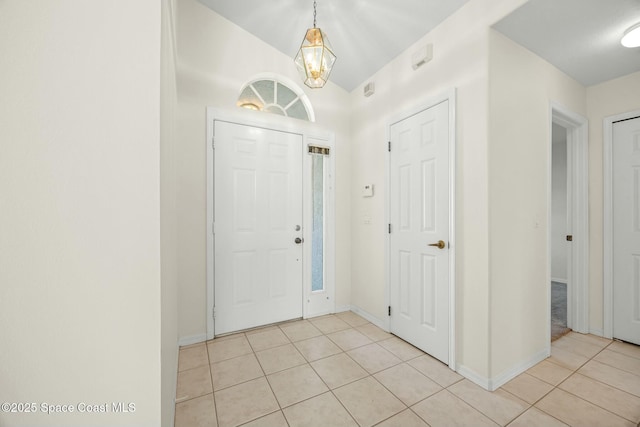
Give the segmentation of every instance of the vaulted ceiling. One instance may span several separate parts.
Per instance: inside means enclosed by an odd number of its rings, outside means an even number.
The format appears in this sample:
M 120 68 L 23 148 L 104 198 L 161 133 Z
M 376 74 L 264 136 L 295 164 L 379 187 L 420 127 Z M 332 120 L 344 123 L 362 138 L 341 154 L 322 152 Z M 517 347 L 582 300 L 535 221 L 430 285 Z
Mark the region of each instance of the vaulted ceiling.
M 531 0 L 494 25 L 495 29 L 542 57 L 584 85 L 588 86 L 640 70 L 640 48 L 628 49 L 620 46 L 620 39 L 626 29 L 640 21 L 640 0 Z M 470 0 L 319 0 L 317 6 L 317 25 L 327 33 L 338 58 L 330 80 L 347 90 L 351 91 Z M 266 1 L 262 0 L 198 0 L 211 9 L 293 58 L 296 54 L 306 29 L 313 26 L 313 2 L 297 0 Z

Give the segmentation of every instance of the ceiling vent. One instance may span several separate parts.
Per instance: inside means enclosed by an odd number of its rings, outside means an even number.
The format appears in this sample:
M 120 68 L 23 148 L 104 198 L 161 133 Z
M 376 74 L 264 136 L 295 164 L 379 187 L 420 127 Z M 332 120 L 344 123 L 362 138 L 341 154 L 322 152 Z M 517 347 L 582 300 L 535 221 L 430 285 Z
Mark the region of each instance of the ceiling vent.
M 375 92 L 375 83 L 373 82 L 368 82 L 364 87 L 364 96 L 367 97 L 368 97 L 374 94 Z
M 424 65 L 428 62 L 433 58 L 433 44 L 427 44 L 412 55 L 412 66 L 414 70 L 415 70 Z

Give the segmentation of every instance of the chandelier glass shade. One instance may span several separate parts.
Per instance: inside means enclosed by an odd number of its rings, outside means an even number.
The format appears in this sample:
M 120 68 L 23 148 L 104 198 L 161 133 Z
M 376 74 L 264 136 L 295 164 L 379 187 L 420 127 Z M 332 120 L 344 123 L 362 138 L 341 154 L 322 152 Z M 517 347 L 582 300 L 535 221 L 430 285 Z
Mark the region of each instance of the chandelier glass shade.
M 299 50 L 295 58 L 295 63 L 302 79 L 307 86 L 311 88 L 320 88 L 324 86 L 328 80 L 336 58 L 330 43 L 325 33 L 315 25 L 316 5 L 314 1 L 314 27 L 307 30 Z

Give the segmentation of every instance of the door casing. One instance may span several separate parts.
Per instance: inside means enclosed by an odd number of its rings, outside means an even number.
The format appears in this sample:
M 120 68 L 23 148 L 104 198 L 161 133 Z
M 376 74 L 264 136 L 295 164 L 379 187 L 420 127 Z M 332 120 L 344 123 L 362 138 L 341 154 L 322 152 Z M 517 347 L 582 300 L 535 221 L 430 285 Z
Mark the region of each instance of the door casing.
M 552 149 L 552 124 L 556 123 L 567 130 L 567 173 L 568 221 L 567 233 L 573 235 L 573 240 L 571 244 L 568 271 L 567 319 L 569 328 L 581 333 L 589 333 L 589 247 L 588 184 L 589 180 L 588 157 L 588 119 L 572 111 L 560 104 L 552 102 L 550 108 L 549 135 L 549 146 L 547 190 L 547 222 L 548 226 L 547 245 L 547 287 L 548 299 L 546 320 L 550 319 L 551 313 L 551 239 L 552 165 L 551 157 Z M 546 321 L 547 336 L 551 337 L 550 322 Z
M 392 125 L 420 112 L 428 109 L 444 101 L 448 101 L 449 111 L 449 223 L 449 231 L 448 235 L 450 260 L 449 265 L 449 356 L 448 365 L 452 370 L 456 371 L 456 359 L 455 355 L 456 343 L 456 310 L 455 263 L 456 255 L 455 224 L 456 152 L 456 115 L 455 117 L 456 107 L 455 101 L 456 95 L 455 87 L 424 100 L 412 108 L 392 116 L 385 126 L 386 135 L 385 146 L 390 139 Z M 390 205 L 390 158 L 388 150 L 385 165 L 385 224 L 389 223 L 391 218 Z M 385 255 L 387 271 L 385 278 L 385 298 L 386 306 L 389 306 L 391 298 L 390 275 L 390 266 L 391 258 L 389 233 L 385 240 Z M 385 321 L 386 332 L 390 330 L 390 319 L 386 316 Z
M 207 166 L 206 185 L 206 228 L 207 232 L 206 261 L 207 270 L 206 275 L 206 299 L 207 339 L 214 339 L 215 275 L 214 251 L 215 237 L 213 232 L 214 224 L 214 187 L 214 124 L 216 120 L 225 121 L 242 125 L 298 134 L 303 135 L 303 237 L 307 242 L 311 242 L 311 221 L 312 215 L 311 196 L 311 157 L 305 153 L 309 144 L 321 144 L 329 148 L 334 153 L 326 158 L 327 175 L 326 179 L 325 198 L 326 205 L 325 212 L 325 270 L 326 304 L 312 304 L 316 296 L 311 293 L 311 245 L 306 243 L 303 247 L 303 295 L 302 308 L 303 318 L 312 317 L 335 312 L 335 162 L 335 137 L 333 133 L 322 128 L 316 124 L 271 114 L 243 109 L 238 111 L 229 111 L 206 107 L 206 162 Z

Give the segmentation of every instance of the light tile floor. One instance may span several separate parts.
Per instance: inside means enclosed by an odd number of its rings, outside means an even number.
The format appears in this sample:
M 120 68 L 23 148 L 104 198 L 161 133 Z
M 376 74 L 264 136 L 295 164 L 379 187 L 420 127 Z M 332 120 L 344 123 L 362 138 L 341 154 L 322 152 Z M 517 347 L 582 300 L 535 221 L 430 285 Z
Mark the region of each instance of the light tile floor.
M 640 422 L 640 347 L 573 332 L 552 343 L 552 356 L 493 392 L 488 392 L 449 369 L 445 365 L 351 312 L 297 321 L 227 336 L 180 349 L 175 427 L 208 426 L 259 426 L 268 427 L 291 426 L 381 426 L 390 427 L 433 426 L 616 426 L 637 427 Z

